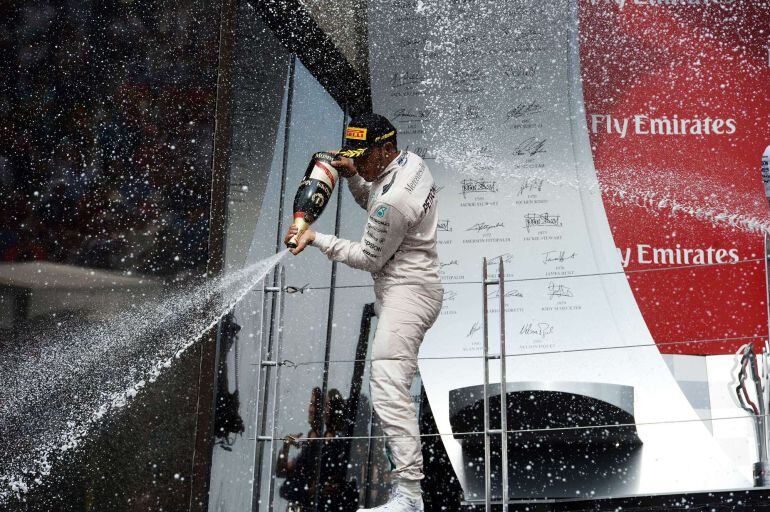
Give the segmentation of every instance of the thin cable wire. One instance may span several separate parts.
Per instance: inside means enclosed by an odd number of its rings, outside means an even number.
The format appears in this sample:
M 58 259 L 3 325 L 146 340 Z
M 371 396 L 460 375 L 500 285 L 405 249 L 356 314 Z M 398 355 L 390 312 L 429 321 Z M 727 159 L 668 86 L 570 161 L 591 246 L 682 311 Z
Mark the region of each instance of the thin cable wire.
M 514 354 L 507 355 L 507 357 L 516 357 L 596 351 L 683 345 L 728 342 L 753 339 L 762 339 L 767 336 L 755 335 L 749 336 L 700 340 L 692 340 L 603 347 L 594 347 Z M 665 421 L 547 428 L 508 430 L 507 434 L 568 431 L 575 430 L 604 429 L 681 424 L 698 422 L 751 419 L 751 416 L 744 415 L 703 419 L 671 420 Z M 505 279 L 506 283 L 549 280 L 556 279 L 606 276 L 665 271 L 694 269 L 750 263 L 764 262 L 766 258 L 754 258 L 734 262 L 677 266 L 647 269 L 641 269 L 560 276 Z M 381 435 L 377 436 L 359 436 L 320 438 L 293 438 L 294 442 L 336 440 L 358 440 L 412 438 L 417 436 L 403 435 Z M 469 431 L 471 432 L 419 434 L 420 438 L 426 437 L 480 435 L 484 435 L 483 431 Z M 479 359 L 483 356 L 465 356 L 447 357 L 435 356 L 418 358 L 418 360 L 467 359 Z M 378 360 L 392 360 L 397 358 L 330 360 L 329 363 L 344 363 L 367 362 Z M 295 367 L 325 363 L 321 361 L 313 361 L 296 363 L 286 360 L 279 364 Z M 339 285 L 335 289 L 368 288 L 374 285 Z M 482 284 L 482 281 L 465 281 L 445 284 Z M 303 290 L 321 290 L 331 288 L 327 287 L 304 287 Z M 423 283 L 398 283 L 396 286 Z M 287 438 L 276 438 L 272 441 L 281 441 Z M 768 417 L 765 415 L 753 417 Z
M 507 430 L 507 434 L 520 434 L 544 432 L 551 433 L 578 430 L 605 429 L 638 427 L 696 423 L 714 422 L 728 420 L 742 420 L 753 419 L 769 416 L 767 415 L 713 417 L 709 418 L 657 421 L 649 422 L 627 423 L 547 428 Z M 317 438 L 300 437 L 296 438 L 292 437 L 293 441 L 297 442 L 312 441 L 345 440 L 395 439 L 402 438 L 412 439 L 417 437 L 422 438 L 448 436 L 459 436 L 484 435 L 484 431 L 470 431 L 466 432 L 435 433 L 422 434 L 418 436 L 402 434 L 396 435 L 356 436 Z M 290 436 L 272 439 L 268 438 L 259 439 L 263 441 L 286 441 Z
M 680 270 L 688 270 L 727 266 L 734 266 L 745 263 L 751 263 L 764 262 L 766 258 L 754 258 L 750 259 L 745 259 L 733 262 L 695 264 L 691 265 L 683 265 L 671 267 L 663 267 L 644 269 L 637 269 L 614 271 L 558 276 L 539 276 L 533 277 L 505 279 L 505 283 L 509 283 L 579 278 L 590 277 L 598 277 L 618 275 L 623 275 Z M 369 288 L 373 287 L 373 284 L 361 284 L 359 285 L 337 285 L 334 289 L 348 289 Z M 479 284 L 483 282 L 479 280 L 469 280 L 450 283 L 440 283 L 444 286 Z M 427 283 L 421 282 L 401 282 L 387 286 L 391 287 L 398 286 L 405 286 L 424 285 Z M 312 287 L 308 286 L 301 288 L 303 292 L 309 290 L 329 290 L 330 286 L 324 286 Z M 491 259 L 488 264 L 494 264 L 495 260 Z
M 557 276 L 539 277 L 510 279 L 506 279 L 505 282 L 521 282 L 546 280 L 568 278 L 593 277 L 599 277 L 603 276 L 657 272 L 677 270 L 682 270 L 711 267 L 724 266 L 733 266 L 743 263 L 760 262 L 764 262 L 765 258 L 756 258 L 752 259 L 747 259 L 734 262 L 719 263 L 692 265 L 685 265 L 673 267 L 668 267 L 644 269 L 638 269 L 584 274 L 580 274 L 568 276 Z
M 753 339 L 762 339 L 766 337 L 757 335 L 731 338 L 724 338 L 701 340 L 693 340 L 666 342 L 659 342 L 652 344 L 639 344 L 619 346 L 595 347 L 511 354 L 506 357 L 518 357 L 546 355 L 637 348 L 670 346 L 724 342 Z M 689 269 L 730 265 L 737 265 L 741 263 L 764 262 L 766 258 L 755 258 L 732 262 L 681 266 L 650 269 L 643 269 L 574 275 L 570 276 L 537 277 L 531 278 L 506 279 L 505 283 L 549 280 L 554 279 L 605 276 L 626 274 Z M 440 356 L 424 357 L 418 357 L 417 360 L 470 359 L 482 358 L 482 355 L 470 355 L 466 356 L 454 356 L 444 357 Z M 377 359 L 370 359 L 330 360 L 329 363 L 348 363 L 393 360 L 400 360 L 397 358 L 381 358 Z M 287 366 L 294 367 L 323 364 L 323 361 L 310 361 L 297 363 L 290 361 L 283 361 Z M 374 285 L 339 285 L 336 289 L 355 288 L 368 288 Z M 302 287 L 302 294 L 306 290 L 323 290 L 331 288 L 327 287 Z M 456 283 L 443 283 L 446 284 L 482 284 L 482 281 L 464 281 Z M 392 286 L 404 286 L 412 284 L 425 284 L 423 283 L 400 283 Z
M 561 354 L 639 348 L 648 348 L 666 346 L 672 346 L 698 344 L 704 344 L 732 342 L 755 339 L 766 339 L 767 335 L 741 336 L 740 337 L 679 341 L 625 345 L 618 345 L 602 347 L 593 347 L 545 351 L 511 354 L 507 354 L 506 358 Z M 460 355 L 456 356 L 432 356 L 418 357 L 417 360 L 447 360 L 470 359 L 483 359 L 483 355 Z M 330 360 L 329 363 L 349 363 L 397 360 L 401 360 L 404 358 L 368 358 L 364 359 L 344 359 Z M 297 367 L 324 364 L 324 361 L 315 361 L 295 362 L 286 360 L 281 363 L 289 367 Z

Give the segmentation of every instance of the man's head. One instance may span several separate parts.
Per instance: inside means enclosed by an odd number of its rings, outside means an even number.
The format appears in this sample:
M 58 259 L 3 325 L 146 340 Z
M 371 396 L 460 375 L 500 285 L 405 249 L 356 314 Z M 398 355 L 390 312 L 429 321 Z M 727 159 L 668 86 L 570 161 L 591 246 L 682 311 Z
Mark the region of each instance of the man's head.
M 371 113 L 353 117 L 346 130 L 344 146 L 338 154 L 353 159 L 358 174 L 366 181 L 374 181 L 398 154 L 396 129 L 385 117 Z

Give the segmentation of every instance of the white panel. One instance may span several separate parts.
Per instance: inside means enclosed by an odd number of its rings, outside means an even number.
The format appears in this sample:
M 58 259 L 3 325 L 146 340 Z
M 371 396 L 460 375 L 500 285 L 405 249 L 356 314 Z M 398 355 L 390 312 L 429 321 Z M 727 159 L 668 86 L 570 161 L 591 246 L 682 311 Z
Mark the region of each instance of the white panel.
M 739 364 L 738 358 L 732 355 L 705 356 L 705 362 L 708 372 L 708 380 L 712 418 L 744 418 L 739 420 L 719 420 L 712 422 L 713 436 L 739 468 L 743 471 L 747 478 L 752 478 L 752 464 L 758 461 L 758 456 L 754 420 L 744 411 L 740 407 L 735 394 Z
M 390 118 L 399 130 L 399 145 L 423 152 L 440 187 L 439 210 L 443 222 L 439 249 L 448 298 L 444 311 L 422 345 L 420 370 L 440 432 L 450 433 L 448 393 L 452 389 L 481 384 L 481 257 L 505 256 L 507 281 L 506 334 L 510 381 L 574 381 L 633 386 L 635 395 L 635 416 L 642 441 L 640 474 L 627 488 L 630 493 L 653 493 L 750 486 L 745 471 L 726 457 L 676 383 L 647 330 L 622 270 L 604 211 L 587 138 L 577 57 L 576 7 L 567 0 L 493 2 L 484 0 L 448 4 L 432 0 L 396 0 L 370 4 L 369 30 L 374 110 Z M 448 435 L 443 438 L 456 472 L 464 482 L 460 445 Z M 498 315 L 490 310 L 490 333 L 498 332 Z M 586 350 L 616 346 L 615 350 Z

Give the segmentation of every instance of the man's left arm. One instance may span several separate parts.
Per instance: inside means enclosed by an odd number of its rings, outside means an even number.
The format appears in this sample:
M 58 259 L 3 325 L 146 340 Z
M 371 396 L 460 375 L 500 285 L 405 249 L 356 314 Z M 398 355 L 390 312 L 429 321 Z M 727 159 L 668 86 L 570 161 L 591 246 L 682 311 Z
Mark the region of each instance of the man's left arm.
M 316 233 L 312 245 L 317 247 L 331 260 L 344 263 L 353 268 L 373 272 L 380 271 L 395 253 L 402 242 L 409 228 L 408 220 L 404 214 L 396 208 L 385 203 L 377 203 L 370 210 L 369 217 L 361 241 L 357 242 L 338 238 L 333 235 Z

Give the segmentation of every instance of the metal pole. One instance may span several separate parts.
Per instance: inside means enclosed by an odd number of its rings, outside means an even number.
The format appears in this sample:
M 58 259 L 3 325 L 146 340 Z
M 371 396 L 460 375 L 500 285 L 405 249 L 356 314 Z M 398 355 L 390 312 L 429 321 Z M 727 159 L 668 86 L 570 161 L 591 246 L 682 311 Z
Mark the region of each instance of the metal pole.
M 331 350 L 333 332 L 335 300 L 335 293 L 337 274 L 337 261 L 332 261 L 329 291 L 329 297 L 324 355 L 324 364 L 323 368 L 321 400 L 322 405 L 321 410 L 316 412 L 322 418 L 327 405 L 329 381 Z M 337 198 L 334 229 L 334 235 L 339 237 L 340 231 L 342 195 L 341 175 L 337 185 Z M 315 484 L 314 503 L 318 504 L 320 499 L 321 485 L 320 486 L 321 474 L 321 467 L 322 461 L 319 456 L 315 470 Z M 347 118 L 347 107 L 344 108 L 342 118 L 340 147 L 344 146 L 345 126 Z M 325 434 L 325 425 L 322 420 L 319 437 L 323 438 Z
M 490 462 L 491 464 L 490 443 L 489 406 L 489 378 L 488 355 L 488 295 L 487 297 L 488 281 L 487 260 L 485 256 L 482 260 L 483 276 L 482 285 L 483 299 L 483 366 L 484 382 L 483 391 L 484 395 L 483 400 L 484 456 L 485 460 L 484 465 L 485 491 L 485 512 L 491 512 L 491 477 Z
M 752 379 L 754 380 L 755 390 L 757 396 L 758 408 L 759 409 L 758 424 L 762 435 L 758 437 L 759 445 L 759 461 L 766 464 L 768 461 L 768 455 L 766 445 L 766 439 L 764 434 L 766 421 L 766 408 L 763 396 L 764 392 L 762 387 L 762 383 L 758 368 L 758 360 L 752 349 L 751 365 Z
M 275 250 L 278 252 L 283 249 L 283 218 L 287 172 L 289 156 L 291 128 L 293 105 L 294 84 L 296 72 L 296 56 L 293 52 L 291 55 L 288 76 L 287 106 L 284 131 L 284 143 L 282 157 L 282 165 L 279 198 L 278 224 L 276 233 Z
M 501 451 L 502 455 L 502 508 L 503 512 L 508 512 L 509 491 L 508 480 L 508 449 L 507 436 L 508 432 L 507 423 L 507 390 L 506 367 L 505 324 L 505 292 L 504 279 L 505 279 L 503 258 L 501 256 L 499 266 L 499 275 L 498 282 L 500 317 L 500 365 L 501 369 L 500 386 L 501 439 L 502 443 Z
M 261 291 L 262 295 L 260 322 L 259 353 L 259 363 L 254 363 L 257 367 L 257 388 L 255 393 L 257 400 L 254 419 L 256 446 L 255 446 L 252 488 L 252 494 L 251 498 L 252 502 L 251 510 L 254 511 L 258 510 L 256 498 L 259 493 L 261 482 L 261 473 L 262 445 L 260 439 L 261 432 L 264 432 L 265 424 L 266 411 L 263 410 L 261 415 L 259 410 L 266 408 L 267 384 L 265 377 L 265 371 L 261 361 L 267 360 L 267 328 L 266 324 L 267 310 L 267 282 L 268 276 L 265 276 L 262 281 Z
M 271 422 L 271 434 L 269 442 L 270 448 L 269 463 L 268 467 L 271 474 L 268 483 L 268 493 L 269 501 L 268 510 L 273 511 L 273 500 L 275 476 L 274 468 L 275 464 L 275 446 L 279 398 L 278 392 L 280 383 L 281 363 L 281 359 L 283 336 L 283 320 L 285 305 L 285 271 L 282 265 L 278 267 L 278 284 L 276 316 L 277 321 L 275 354 L 271 354 L 271 360 L 275 362 L 275 380 L 272 393 L 273 408 Z
M 770 357 L 770 301 L 770 284 L 770 272 L 768 268 L 768 261 L 770 258 L 770 235 L 766 233 L 764 239 L 764 244 L 766 283 L 766 302 L 768 309 L 768 337 L 765 342 L 761 357 L 763 373 L 762 387 L 763 391 L 761 398 L 757 397 L 764 405 L 765 411 L 770 410 L 770 375 L 768 375 L 768 357 Z M 764 442 L 766 451 L 770 443 L 768 436 L 770 433 L 770 429 L 767 428 L 767 423 L 765 422 Z
M 287 106 L 285 118 L 284 137 L 284 144 L 282 156 L 282 166 L 280 184 L 278 222 L 275 245 L 276 252 L 282 251 L 282 234 L 285 188 L 287 173 L 293 104 L 294 85 L 296 72 L 296 55 L 292 52 L 290 60 L 287 79 Z M 253 484 L 255 491 L 260 491 L 262 473 L 263 445 L 260 445 L 260 432 L 264 432 L 267 413 L 267 401 L 263 400 L 263 411 L 262 424 L 257 431 L 257 448 L 255 458 L 257 466 L 256 471 L 256 477 Z M 267 346 L 267 353 L 271 354 L 273 350 L 273 337 L 272 327 L 268 336 L 263 329 L 261 340 L 263 347 Z M 264 391 L 266 399 L 269 386 L 270 371 L 265 371 Z M 276 301 L 272 300 L 270 318 L 276 318 Z M 273 277 L 272 284 L 274 289 L 278 284 L 278 279 L 283 270 L 279 270 L 277 275 Z M 254 500 L 251 507 L 253 511 L 258 511 L 257 504 Z M 286 287 L 281 285 L 281 294 Z M 263 319 L 266 314 L 263 307 Z M 274 471 L 271 466 L 268 471 Z M 263 301 L 267 297 L 263 294 Z M 260 364 L 265 358 L 260 359 Z M 272 291 L 266 289 L 263 291 Z
M 750 351 L 749 358 L 750 373 L 754 382 L 757 399 L 757 405 L 759 414 L 755 416 L 755 425 L 757 441 L 758 457 L 758 463 L 754 465 L 755 486 L 766 486 L 768 482 L 768 458 L 766 430 L 766 410 L 764 399 L 764 393 L 762 387 L 762 383 L 758 368 L 758 362 L 753 350 L 753 346 L 750 346 L 748 350 Z

